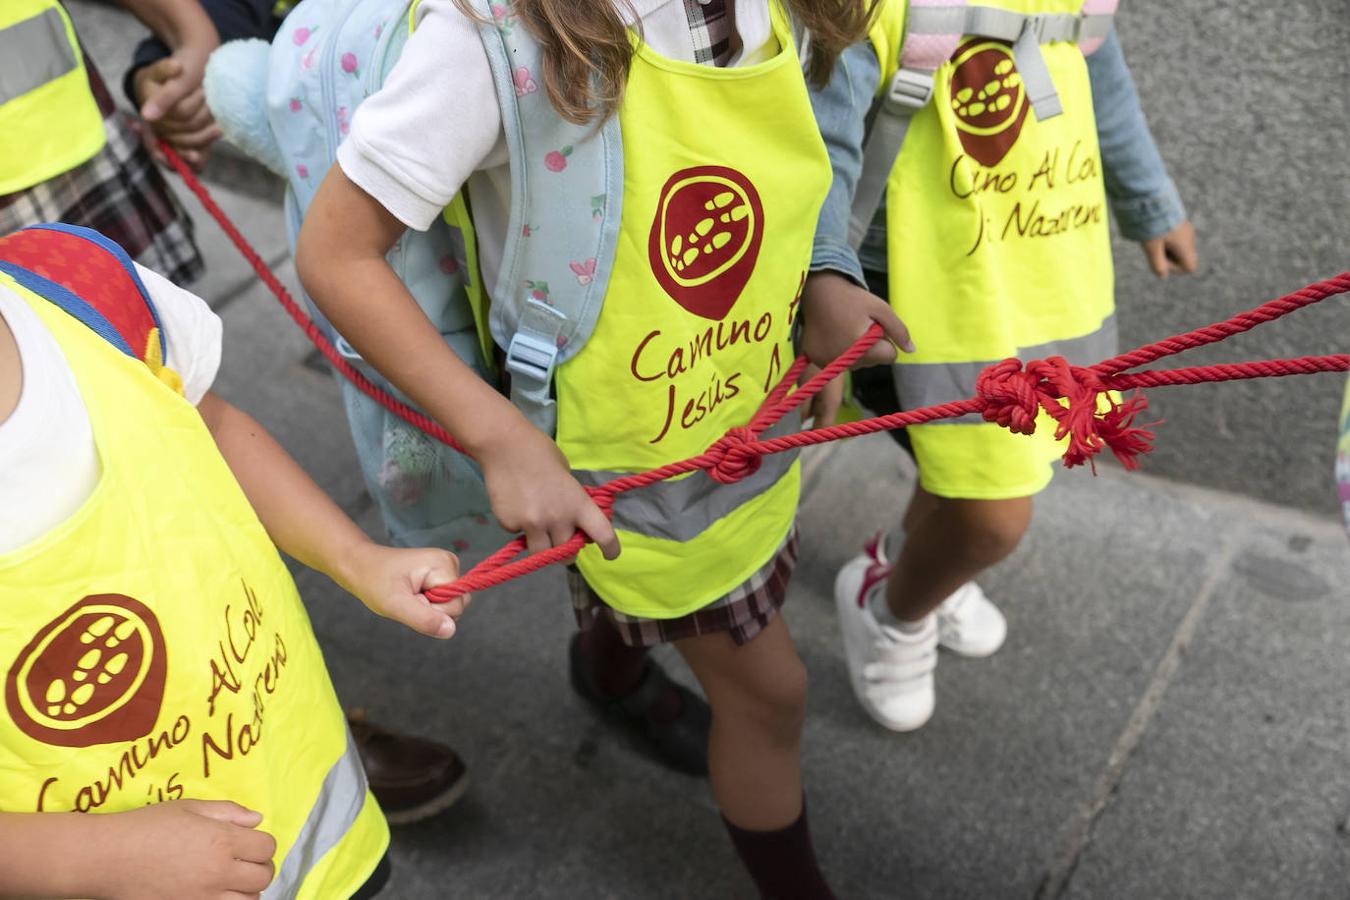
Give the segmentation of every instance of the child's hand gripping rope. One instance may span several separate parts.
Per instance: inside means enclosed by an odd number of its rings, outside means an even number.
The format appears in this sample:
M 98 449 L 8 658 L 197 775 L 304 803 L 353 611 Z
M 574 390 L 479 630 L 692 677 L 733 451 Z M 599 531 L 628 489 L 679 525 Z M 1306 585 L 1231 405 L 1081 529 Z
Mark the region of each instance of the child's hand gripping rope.
M 702 469 L 718 482 L 732 483 L 756 471 L 764 455 L 855 436 L 976 413 L 1015 432 L 1031 434 L 1042 411 L 1056 422 L 1056 438 L 1069 439 L 1064 458 L 1067 466 L 1081 465 L 1108 446 L 1126 469 L 1136 468 L 1138 455 L 1149 451 L 1153 433 L 1132 424 L 1147 402 L 1139 395 L 1117 404 L 1107 393 L 1153 387 L 1350 370 L 1350 353 L 1162 370 L 1127 370 L 1238 334 L 1334 295 L 1350 292 L 1350 271 L 1217 323 L 1155 342 L 1090 367 L 1072 366 L 1058 356 L 1025 364 L 1014 358 L 988 367 L 977 380 L 977 396 L 964 400 L 762 440 L 758 436 L 860 359 L 884 334 L 875 324 L 845 352 L 796 390 L 792 389 L 808 362 L 804 356 L 796 360 L 747 426 L 731 430 L 703 454 L 585 490 L 607 516 L 617 494 Z M 390 397 L 355 371 L 325 339 L 172 149 L 162 145 L 172 166 L 326 358 L 360 389 L 397 415 L 450 446 L 460 449 L 453 437 L 426 416 Z M 527 541 L 517 537 L 455 582 L 426 590 L 423 595 L 432 602 L 446 602 L 574 557 L 588 540 L 580 530 L 564 543 L 517 560 Z
M 769 395 L 748 426 L 732 430 L 701 455 L 648 472 L 623 477 L 591 490 L 598 503 L 607 513 L 618 493 L 702 468 L 718 481 L 733 482 L 756 471 L 764 455 L 849 437 L 976 413 L 1017 433 L 1032 434 L 1041 411 L 1057 422 L 1056 439 L 1069 439 L 1064 459 L 1068 468 L 1087 462 L 1108 447 L 1127 470 L 1137 468 L 1139 455 L 1150 451 L 1153 432 L 1133 426 L 1134 418 L 1146 408 L 1146 399 L 1137 395 L 1119 404 L 1108 393 L 1140 388 L 1350 370 L 1350 354 L 1344 354 L 1129 373 L 1125 370 L 1235 335 L 1336 294 L 1350 292 L 1350 271 L 1219 323 L 1174 336 L 1088 367 L 1070 366 L 1061 356 L 1024 363 L 1014 358 L 988 367 L 977 380 L 977 395 L 969 399 L 762 440 L 758 436 L 861 358 L 884 334 L 880 325 L 873 325 L 852 347 L 796 390 L 791 390 L 808 361 L 801 356 Z M 574 556 L 587 541 L 579 532 L 565 545 L 512 562 L 524 545 L 518 538 L 452 584 L 427 595 L 434 602 L 492 586 Z

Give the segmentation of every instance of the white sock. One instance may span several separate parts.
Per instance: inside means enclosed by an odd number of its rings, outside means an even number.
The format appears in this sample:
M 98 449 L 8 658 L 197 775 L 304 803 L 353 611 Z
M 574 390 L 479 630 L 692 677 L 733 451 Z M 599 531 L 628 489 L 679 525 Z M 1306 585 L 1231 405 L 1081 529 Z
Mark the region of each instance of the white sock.
M 920 632 L 924 629 L 927 617 L 911 622 L 899 620 L 891 611 L 887 603 L 884 585 L 880 585 L 872 591 L 867 600 L 868 606 L 877 622 L 906 634 L 915 634 Z

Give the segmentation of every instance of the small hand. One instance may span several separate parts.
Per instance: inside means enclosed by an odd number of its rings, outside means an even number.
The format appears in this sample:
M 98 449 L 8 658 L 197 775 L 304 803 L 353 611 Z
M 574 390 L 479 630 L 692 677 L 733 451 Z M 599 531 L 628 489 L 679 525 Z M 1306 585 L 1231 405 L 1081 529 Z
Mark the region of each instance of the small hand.
M 848 378 L 847 374 L 842 374 L 829 382 L 812 398 L 804 417 L 812 421 L 812 428 L 823 428 L 834 424 L 843 401 L 845 384 Z M 821 371 L 819 367 L 809 364 L 801 376 L 803 385 Z
M 221 898 L 257 897 L 271 882 L 274 875 L 272 860 L 277 844 L 271 835 L 257 829 L 262 815 L 229 801 L 178 800 L 107 816 L 108 840 L 105 850 L 117 862 L 106 871 L 107 896 L 116 900 L 214 900 Z
M 896 347 L 905 352 L 915 352 L 907 328 L 895 314 L 888 303 L 839 274 L 827 271 L 814 273 L 807 278 L 801 305 L 804 322 L 802 349 L 812 363 L 823 368 L 844 352 L 875 322 L 883 328 L 884 339 L 877 342 L 854 364 L 854 368 L 894 363 Z
M 452 638 L 457 629 L 456 622 L 470 603 L 468 595 L 434 605 L 424 594 L 428 590 L 454 581 L 459 576 L 459 561 L 453 553 L 435 548 L 390 548 L 368 541 L 354 547 L 345 557 L 339 580 L 345 588 L 376 614 L 401 623 L 421 634 L 442 639 Z
M 524 533 L 529 552 L 534 553 L 566 543 L 579 528 L 598 545 L 606 559 L 615 559 L 620 551 L 619 541 L 607 517 L 571 474 L 566 458 L 550 438 L 521 419 L 518 425 L 509 426 L 492 444 L 475 454 L 482 468 L 494 515 L 505 530 Z
M 200 169 L 205 163 L 211 144 L 222 136 L 221 130 L 214 120 L 207 104 L 202 84 L 207 54 L 185 48 L 179 53 L 138 69 L 133 77 L 133 89 L 142 117 L 159 137 L 163 138 L 195 169 Z
M 1192 225 L 1188 219 L 1161 237 L 1142 242 L 1142 246 L 1150 267 L 1158 278 L 1165 279 L 1173 272 L 1191 273 L 1195 272 L 1198 264 L 1195 233 Z

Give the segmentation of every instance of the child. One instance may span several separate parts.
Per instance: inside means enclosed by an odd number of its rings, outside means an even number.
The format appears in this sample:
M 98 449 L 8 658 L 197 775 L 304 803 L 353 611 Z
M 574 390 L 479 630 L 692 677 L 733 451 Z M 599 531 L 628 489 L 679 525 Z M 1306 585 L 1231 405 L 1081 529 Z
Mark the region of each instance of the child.
M 963 34 L 964 24 L 945 29 L 963 5 L 913 0 L 882 12 L 911 33 L 901 61 L 890 96 L 911 94 L 899 155 L 886 158 L 872 185 L 885 202 L 857 258 L 846 236 L 849 202 L 854 200 L 853 242 L 873 219 L 855 200 L 868 190 L 868 161 L 863 163 L 864 120 L 878 83 L 878 60 L 869 47 L 856 48 L 815 102 L 834 151 L 837 184 L 822 218 L 806 298 L 839 302 L 868 288 L 885 297 L 908 325 L 919 351 L 878 381 L 859 375 L 864 403 L 880 413 L 964 399 L 975 394 L 975 377 L 986 365 L 1014 355 L 1028 360 L 1058 354 L 1074 365 L 1089 365 L 1116 353 L 1110 245 L 1105 212 L 1108 197 L 1123 235 L 1141 242 L 1157 276 L 1195 269 L 1194 234 L 1153 145 L 1108 16 L 1115 4 L 1078 0 L 1033 4 L 1038 16 L 1023 16 L 1024 2 L 997 2 L 981 21 L 1004 23 L 1002 36 Z M 1029 525 L 1033 496 L 1046 486 L 1062 449 L 1053 439 L 1053 424 L 1045 417 L 1032 438 L 978 420 L 920 425 L 895 435 L 916 457 L 920 478 L 902 522 L 906 538 L 892 565 L 876 541 L 838 573 L 836 599 L 854 691 L 872 718 L 895 732 L 918 729 L 930 718 L 936 702 L 933 675 L 939 644 L 966 656 L 986 656 L 1000 648 L 1006 621 L 973 580 L 1016 548 Z M 1064 24 L 1068 34 L 1084 34 L 1084 47 L 1050 37 Z
M 376 612 L 431 636 L 449 638 L 464 604 L 432 607 L 421 593 L 458 575 L 455 556 L 433 549 L 394 550 L 373 545 L 252 419 L 208 391 L 220 359 L 220 322 L 201 300 L 132 262 L 123 250 L 95 232 L 71 226 L 39 226 L 0 239 L 0 600 L 0 669 L 5 681 L 0 719 L 0 896 L 210 897 L 270 894 L 307 898 L 372 896 L 387 875 L 388 828 L 366 781 L 294 583 L 272 544 L 334 578 Z
M 862 3 L 761 0 L 715 3 L 520 0 L 496 27 L 527 30 L 544 50 L 541 70 L 515 72 L 520 105 L 549 103 L 569 121 L 601 124 L 616 116 L 623 138 L 621 210 L 614 195 L 578 209 L 578 229 L 594 215 L 619 214 L 615 259 L 577 261 L 574 284 L 528 285 L 538 298 L 608 278 L 602 308 L 588 341 L 556 370 L 557 443 L 456 357 L 386 263 L 386 253 L 407 227 L 426 229 L 466 184 L 486 286 L 496 283 L 513 199 L 503 125 L 477 19 L 461 1 L 423 0 L 404 53 L 381 89 L 362 104 L 301 229 L 296 263 L 310 297 L 365 360 L 456 436 L 482 467 L 494 513 L 505 528 L 523 532 L 532 552 L 566 542 L 579 527 L 598 543 L 580 554 L 572 584 L 580 623 L 609 622 L 633 648 L 672 641 L 698 676 L 713 710 L 708 759 L 712 788 L 737 849 L 765 897 L 830 897 L 810 844 L 798 766 L 806 676 L 778 610 L 794 560 L 798 468 L 791 457 L 771 457 L 749 478 L 724 486 L 702 473 L 619 498 L 612 525 L 581 486 L 700 453 L 734 426 L 744 425 L 792 358 L 789 328 L 805 273 L 814 221 L 829 180 L 828 161 L 815 129 L 787 13 L 811 31 L 810 73 L 824 76 L 840 48 L 861 36 L 868 16 Z M 880 301 L 859 302 L 902 341 L 903 329 Z M 554 175 L 568 168 L 569 145 L 543 160 Z M 495 284 L 494 303 L 527 285 Z M 561 244 L 564 235 L 532 230 L 530 239 Z

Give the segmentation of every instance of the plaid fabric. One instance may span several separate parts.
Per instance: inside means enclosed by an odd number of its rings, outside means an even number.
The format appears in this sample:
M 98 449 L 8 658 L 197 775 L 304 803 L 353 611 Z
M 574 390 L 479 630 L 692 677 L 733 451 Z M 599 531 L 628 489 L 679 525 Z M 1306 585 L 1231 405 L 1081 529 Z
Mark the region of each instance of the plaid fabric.
M 732 25 L 728 12 L 727 0 L 683 0 L 695 49 L 695 62 L 702 64 L 710 64 L 721 67 L 728 63 L 732 55 Z
M 750 578 L 721 598 L 694 612 L 678 618 L 661 620 L 628 616 L 608 606 L 593 590 L 574 566 L 568 566 L 568 579 L 577 623 L 582 630 L 590 629 L 598 615 L 605 615 L 630 647 L 647 647 L 723 631 L 728 632 L 738 645 L 748 643 L 771 621 L 785 601 L 787 589 L 798 555 L 798 534 L 795 526 L 773 557 Z
M 0 197 L 0 235 L 37 223 L 62 222 L 90 227 L 124 247 L 133 258 L 179 284 L 197 279 L 205 268 L 192 234 L 192 224 L 124 114 L 118 111 L 93 63 L 86 58 L 91 87 L 103 114 L 107 143 L 90 161 L 30 189 Z

